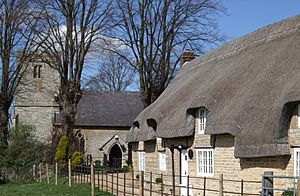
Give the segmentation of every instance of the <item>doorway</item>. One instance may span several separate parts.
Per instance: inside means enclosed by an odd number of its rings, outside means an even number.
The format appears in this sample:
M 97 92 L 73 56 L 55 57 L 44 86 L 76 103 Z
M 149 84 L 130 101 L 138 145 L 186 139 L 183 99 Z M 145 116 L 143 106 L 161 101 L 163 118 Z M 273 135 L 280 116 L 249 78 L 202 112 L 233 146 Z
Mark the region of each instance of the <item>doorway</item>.
M 120 145 L 115 144 L 111 149 L 109 155 L 109 166 L 115 168 L 121 168 L 122 166 L 122 152 L 119 146 Z

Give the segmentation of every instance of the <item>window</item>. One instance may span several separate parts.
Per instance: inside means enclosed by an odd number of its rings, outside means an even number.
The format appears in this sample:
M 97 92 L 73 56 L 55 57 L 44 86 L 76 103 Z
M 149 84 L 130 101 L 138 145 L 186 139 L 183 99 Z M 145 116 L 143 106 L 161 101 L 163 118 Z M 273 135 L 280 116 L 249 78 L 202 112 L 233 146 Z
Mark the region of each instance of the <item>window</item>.
M 298 114 L 297 115 L 298 119 L 297 117 L 298 121 L 298 126 L 296 127 L 300 128 L 300 104 L 298 104 Z
M 214 170 L 213 167 L 213 149 L 198 149 L 197 152 L 197 174 L 203 176 L 209 176 L 213 175 Z
M 76 137 L 75 143 L 77 150 L 78 151 L 84 153 L 85 151 L 85 135 L 81 132 L 80 128 L 75 134 L 75 139 Z
M 198 113 L 199 117 L 199 123 L 198 125 L 199 133 L 205 134 L 204 133 L 206 125 L 207 113 L 207 109 L 205 108 L 200 108 L 199 111 L 199 115 Z
M 300 176 L 300 148 L 295 148 L 294 151 L 294 175 L 296 176 Z
M 145 171 L 145 152 L 138 152 L 139 164 L 139 171 Z
M 36 78 L 41 78 L 41 69 L 42 65 L 35 65 L 34 68 L 33 73 L 33 77 Z
M 161 171 L 165 171 L 166 169 L 166 153 L 164 152 L 160 152 L 159 155 L 159 166 Z

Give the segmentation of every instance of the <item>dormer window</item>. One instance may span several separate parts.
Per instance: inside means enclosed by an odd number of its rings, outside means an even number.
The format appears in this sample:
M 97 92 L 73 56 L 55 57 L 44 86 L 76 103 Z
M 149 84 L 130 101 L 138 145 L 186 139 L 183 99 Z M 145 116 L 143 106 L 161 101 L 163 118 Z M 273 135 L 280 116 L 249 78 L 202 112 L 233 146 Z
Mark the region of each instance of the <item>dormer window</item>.
M 300 104 L 298 104 L 297 118 L 298 123 L 297 121 L 298 127 L 297 125 L 298 130 L 300 127 Z
M 206 125 L 207 113 L 208 113 L 206 108 L 202 107 L 198 110 L 198 117 L 199 117 L 198 121 L 198 125 L 199 133 L 204 134 L 205 129 Z
M 147 122 L 148 126 L 152 127 L 152 128 L 155 132 L 157 128 L 157 124 L 155 120 L 153 119 L 147 119 Z
M 41 78 L 41 69 L 42 65 L 35 65 L 34 68 L 33 73 L 33 77 L 36 78 Z

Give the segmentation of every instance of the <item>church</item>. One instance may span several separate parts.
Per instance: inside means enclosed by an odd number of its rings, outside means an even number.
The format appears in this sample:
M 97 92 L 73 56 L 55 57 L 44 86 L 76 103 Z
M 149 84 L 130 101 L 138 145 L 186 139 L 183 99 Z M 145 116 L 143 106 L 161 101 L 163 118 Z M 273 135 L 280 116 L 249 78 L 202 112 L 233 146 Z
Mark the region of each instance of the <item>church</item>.
M 143 108 L 139 92 L 104 92 L 83 90 L 81 99 L 78 105 L 76 117 L 74 134 L 78 142 L 77 150 L 83 152 L 87 156 L 92 156 L 94 160 L 98 160 L 103 164 L 114 167 L 119 168 L 125 165 L 128 158 L 128 146 L 125 140 L 133 120 Z M 61 122 L 59 105 L 55 101 L 55 96 L 57 96 L 59 87 L 59 73 L 48 65 L 37 60 L 33 62 L 30 62 L 22 81 L 17 91 L 16 100 L 14 110 L 14 124 L 20 123 L 33 125 L 36 129 L 36 136 L 42 141 L 50 143 L 54 136 L 61 133 Z

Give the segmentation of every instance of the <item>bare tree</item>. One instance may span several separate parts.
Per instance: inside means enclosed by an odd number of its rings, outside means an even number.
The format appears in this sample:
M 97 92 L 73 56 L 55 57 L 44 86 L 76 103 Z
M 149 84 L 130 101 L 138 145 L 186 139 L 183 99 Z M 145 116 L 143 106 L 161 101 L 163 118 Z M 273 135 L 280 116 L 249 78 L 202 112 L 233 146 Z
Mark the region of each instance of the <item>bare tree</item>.
M 127 56 L 118 51 L 113 48 L 113 44 L 105 49 L 115 52 L 126 60 L 138 70 L 142 97 L 145 107 L 151 104 L 164 90 L 170 82 L 174 75 L 175 69 L 179 61 L 178 58 L 185 49 L 193 50 L 199 54 L 203 53 L 207 44 L 215 44 L 220 41 L 222 37 L 218 35 L 216 22 L 214 19 L 215 14 L 222 12 L 223 8 L 218 0 L 141 0 L 137 1 L 131 0 L 114 0 L 115 20 L 114 27 L 111 33 L 112 40 L 117 40 L 132 51 L 132 56 Z
M 119 56 L 110 52 L 105 54 L 100 60 L 96 74 L 87 79 L 86 86 L 85 88 L 93 90 L 106 91 L 124 91 L 129 89 L 130 86 L 134 90 L 133 84 L 136 79 L 136 72 L 134 68 L 128 64 L 126 60 Z
M 106 1 L 94 0 L 84 1 L 86 0 L 47 0 L 49 1 L 40 0 L 40 9 L 44 11 L 43 16 L 44 21 L 43 28 L 39 29 L 39 40 L 43 49 L 41 57 L 45 63 L 57 70 L 59 72 L 60 80 L 60 86 L 57 101 L 60 107 L 62 119 L 62 126 L 63 134 L 67 136 L 72 143 L 74 140 L 74 136 L 73 131 L 77 106 L 82 94 L 81 89 L 81 78 L 85 62 L 85 58 L 93 42 L 98 38 L 108 21 L 109 5 Z
M 0 60 L 1 65 L 0 70 L 1 71 L 0 78 L 0 83 L 1 87 L 0 92 L 0 149 L 7 147 L 8 131 L 8 127 L 10 115 L 9 110 L 13 101 L 18 86 L 27 68 L 29 60 L 33 58 L 32 53 L 38 48 L 34 42 L 35 36 L 34 29 L 37 23 L 37 17 L 38 13 L 33 9 L 34 3 L 29 0 L 1 0 L 0 3 Z

